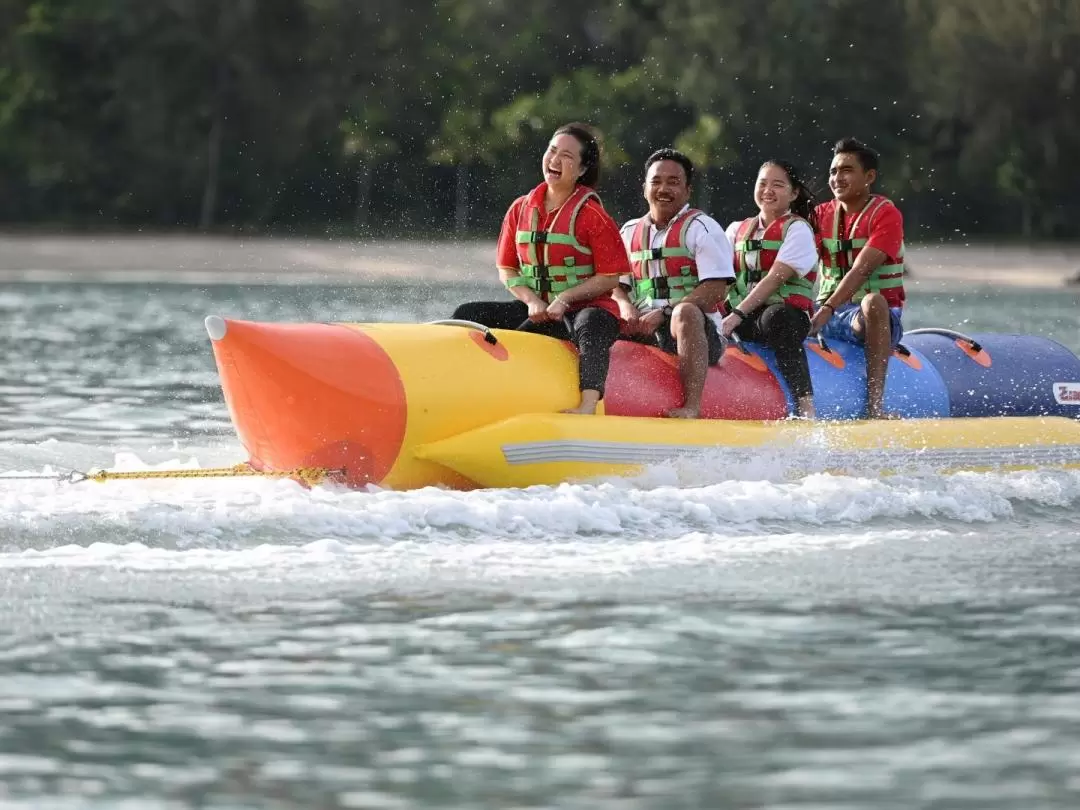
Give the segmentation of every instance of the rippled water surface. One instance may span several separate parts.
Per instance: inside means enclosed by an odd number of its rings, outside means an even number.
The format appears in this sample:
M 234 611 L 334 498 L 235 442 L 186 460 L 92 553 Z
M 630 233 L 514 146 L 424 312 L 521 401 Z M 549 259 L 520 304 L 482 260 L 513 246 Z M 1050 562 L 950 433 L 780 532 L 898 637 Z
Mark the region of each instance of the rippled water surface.
M 1046 470 L 1009 474 L 725 480 L 726 458 L 654 468 L 632 482 L 467 493 L 304 490 L 290 482 L 251 479 L 64 483 L 0 479 L 0 806 L 32 808 L 1032 808 L 1080 807 L 1080 473 Z M 61 469 L 215 466 L 244 460 L 224 407 L 202 318 L 208 314 L 271 320 L 423 320 L 447 316 L 455 303 L 492 288 L 395 282 L 366 285 L 9 284 L 0 287 L 0 472 L 35 474 Z M 916 288 L 907 325 L 1041 333 L 1080 351 L 1080 295 L 1070 292 Z

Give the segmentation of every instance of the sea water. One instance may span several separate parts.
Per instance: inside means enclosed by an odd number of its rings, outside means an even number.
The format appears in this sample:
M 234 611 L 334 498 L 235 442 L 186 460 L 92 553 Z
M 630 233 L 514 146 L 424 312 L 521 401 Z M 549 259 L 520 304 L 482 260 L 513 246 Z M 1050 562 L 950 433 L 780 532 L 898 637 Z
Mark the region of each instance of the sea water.
M 477 492 L 304 489 L 290 482 L 248 478 L 65 483 L 0 477 L 0 806 L 30 808 L 782 808 L 1074 808 L 1080 805 L 1080 473 L 1056 471 L 887 477 L 815 474 L 794 480 L 764 468 L 759 480 L 728 481 L 729 458 L 718 456 L 656 467 L 629 481 Z M 426 320 L 448 316 L 457 302 L 495 291 L 489 286 L 392 282 L 293 286 L 284 280 L 262 284 L 94 283 L 5 284 L 0 290 L 0 473 L 30 475 L 104 467 L 124 470 L 232 465 L 246 458 L 231 429 L 202 320 L 207 315 L 279 321 Z M 1073 291 L 925 288 L 913 284 L 906 325 L 1042 334 L 1080 351 L 1080 297 Z

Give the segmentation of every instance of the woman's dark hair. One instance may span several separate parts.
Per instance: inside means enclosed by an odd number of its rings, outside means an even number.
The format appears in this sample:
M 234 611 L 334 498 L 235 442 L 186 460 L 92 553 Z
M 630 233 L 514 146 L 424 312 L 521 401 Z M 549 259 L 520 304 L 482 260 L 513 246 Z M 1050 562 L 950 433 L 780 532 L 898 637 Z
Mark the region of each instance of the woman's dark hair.
M 692 187 L 693 183 L 694 168 L 693 163 L 690 158 L 681 152 L 674 149 L 665 147 L 657 150 L 646 159 L 645 166 L 645 173 L 647 174 L 650 167 L 655 163 L 664 160 L 671 160 L 681 165 L 684 170 L 687 188 Z
M 874 170 L 878 169 L 879 162 L 877 153 L 872 149 L 851 136 L 837 141 L 834 147 L 834 154 L 850 153 L 855 155 L 864 171 Z
M 579 122 L 573 122 L 560 127 L 554 132 L 553 137 L 563 134 L 569 134 L 576 138 L 581 145 L 581 160 L 582 166 L 585 170 L 577 182 L 596 189 L 600 178 L 601 154 L 600 135 L 591 125 Z
M 807 220 L 816 231 L 816 220 L 815 211 L 816 201 L 814 193 L 801 178 L 799 172 L 794 165 L 787 161 L 778 159 L 771 159 L 764 162 L 761 168 L 771 165 L 779 167 L 783 170 L 796 193 L 795 198 L 792 202 L 790 208 L 793 213 Z

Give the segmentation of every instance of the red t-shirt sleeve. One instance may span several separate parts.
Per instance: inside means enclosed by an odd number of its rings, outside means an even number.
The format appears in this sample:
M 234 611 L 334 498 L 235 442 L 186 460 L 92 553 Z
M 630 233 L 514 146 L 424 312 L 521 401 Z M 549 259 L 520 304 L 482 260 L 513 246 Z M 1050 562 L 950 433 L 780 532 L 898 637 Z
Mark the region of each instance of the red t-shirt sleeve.
M 617 225 L 608 213 L 594 200 L 590 200 L 579 213 L 577 227 L 579 242 L 592 249 L 594 272 L 598 275 L 628 275 L 632 273 L 626 249 Z
M 522 197 L 513 202 L 504 217 L 500 231 L 497 246 L 496 266 L 500 269 L 511 269 L 516 270 L 521 268 L 516 245 L 516 233 L 520 210 L 526 198 Z
M 883 252 L 888 258 L 888 263 L 894 263 L 900 254 L 904 238 L 902 216 L 898 208 L 891 204 L 883 204 L 873 215 L 870 225 L 870 234 L 867 245 Z

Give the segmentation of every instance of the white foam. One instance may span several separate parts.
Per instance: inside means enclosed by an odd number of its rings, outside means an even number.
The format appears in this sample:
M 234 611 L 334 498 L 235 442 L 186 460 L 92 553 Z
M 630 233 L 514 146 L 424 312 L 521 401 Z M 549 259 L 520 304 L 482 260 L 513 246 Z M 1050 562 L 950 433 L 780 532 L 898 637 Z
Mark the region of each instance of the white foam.
M 555 578 L 600 569 L 609 577 L 643 568 L 656 569 L 710 565 L 720 556 L 730 560 L 767 553 L 804 553 L 818 548 L 849 549 L 879 541 L 883 536 L 904 539 L 932 537 L 934 532 L 903 530 L 888 532 L 844 532 L 833 535 L 791 534 L 749 534 L 737 537 L 716 533 L 693 533 L 666 539 L 600 543 L 564 540 L 540 544 L 503 539 L 462 543 L 431 543 L 405 541 L 383 544 L 346 544 L 329 538 L 296 545 L 266 543 L 240 549 L 191 548 L 182 550 L 154 547 L 138 542 L 123 543 L 97 542 L 86 545 L 66 544 L 42 550 L 30 549 L 0 555 L 0 569 L 28 569 L 58 566 L 70 568 L 105 568 L 115 571 L 155 572 L 160 571 L 211 570 L 222 574 L 231 570 L 278 569 L 295 572 L 301 567 L 321 568 L 329 563 L 358 575 L 370 574 L 386 582 L 419 575 L 439 580 L 471 579 L 480 574 L 503 582 L 542 575 Z
M 290 481 L 251 478 L 140 480 L 74 484 L 0 479 L 0 567 L 101 566 L 159 570 L 171 568 L 254 568 L 378 559 L 381 566 L 405 559 L 446 566 L 500 564 L 505 555 L 530 566 L 558 571 L 562 559 L 601 554 L 614 570 L 639 558 L 682 561 L 866 543 L 898 530 L 925 535 L 945 520 L 978 526 L 1009 518 L 1019 509 L 1061 509 L 1061 520 L 1080 523 L 1075 507 L 1080 503 L 1080 471 L 1043 471 L 922 476 L 860 477 L 820 473 L 793 480 L 720 481 L 694 486 L 682 485 L 671 467 L 654 472 L 651 487 L 641 480 L 463 493 L 430 488 L 406 493 L 321 487 L 309 491 Z M 163 449 L 152 454 L 152 463 L 132 452 L 117 453 L 112 466 L 123 469 L 196 468 L 200 463 L 192 456 Z M 718 469 L 698 469 L 697 479 L 723 478 Z

